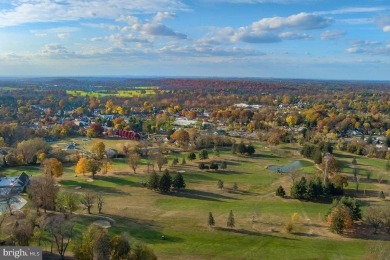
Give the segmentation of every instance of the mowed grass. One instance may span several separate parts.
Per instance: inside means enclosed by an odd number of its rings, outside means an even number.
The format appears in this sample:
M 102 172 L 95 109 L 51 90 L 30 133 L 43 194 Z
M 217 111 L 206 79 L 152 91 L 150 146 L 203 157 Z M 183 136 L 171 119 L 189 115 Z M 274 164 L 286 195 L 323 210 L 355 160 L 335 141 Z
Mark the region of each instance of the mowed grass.
M 145 159 L 137 168 L 137 175 L 133 173 L 126 159 L 122 158 L 115 159 L 108 175 L 97 174 L 92 182 L 88 174 L 75 177 L 74 166 L 67 166 L 64 175 L 59 179 L 62 189 L 79 193 L 87 191 L 103 192 L 105 200 L 102 215 L 98 215 L 96 207 L 92 209 L 92 215 L 88 215 L 81 208 L 77 213 L 77 236 L 81 236 L 82 228 L 102 217 L 112 218 L 115 222 L 109 232 L 115 234 L 127 232 L 133 242 L 140 241 L 151 246 L 160 259 L 322 259 L 360 259 L 368 251 L 369 241 L 345 237 L 329 233 L 325 217 L 331 205 L 327 203 L 318 203 L 279 198 L 273 194 L 279 185 L 283 185 L 289 195 L 288 184 L 292 179 L 285 174 L 279 174 L 266 170 L 266 165 L 283 165 L 300 159 L 303 165 L 302 172 L 309 176 L 319 171 L 311 161 L 302 159 L 296 152 L 297 147 L 291 145 L 271 150 L 258 145 L 254 156 L 233 155 L 226 149 L 221 151 L 219 156 L 214 156 L 210 151 L 210 158 L 203 161 L 207 164 L 213 161 L 227 161 L 227 170 L 199 170 L 198 165 L 201 161 L 196 160 L 181 166 L 181 158 L 188 153 L 179 154 L 179 165 L 171 166 L 172 159 L 177 155 L 169 155 L 169 163 L 162 168 L 168 168 L 173 177 L 177 171 L 182 171 L 187 185 L 185 191 L 162 194 L 147 189 L 143 186 L 149 178 Z M 284 231 L 284 227 L 294 213 L 300 214 L 300 220 L 294 224 L 293 234 L 289 234 Z M 99 140 L 105 142 L 107 147 L 117 148 L 118 140 L 93 139 L 85 144 L 90 147 Z M 225 226 L 230 209 L 235 215 L 235 228 L 229 228 Z M 209 212 L 213 213 L 216 224 L 212 229 L 206 226 Z M 218 179 L 225 183 L 223 190 L 217 187 Z M 367 166 L 377 170 L 374 164 L 366 162 Z M 34 168 L 34 174 L 39 174 L 39 168 Z M 232 189 L 235 182 L 238 186 L 238 190 Z M 358 163 L 363 162 L 363 158 L 358 157 Z M 7 174 L 13 173 L 10 167 Z M 286 150 L 290 156 L 284 156 Z M 341 156 L 341 160 L 350 160 Z M 161 240 L 163 234 L 167 239 Z M 78 246 L 72 243 L 71 247 Z

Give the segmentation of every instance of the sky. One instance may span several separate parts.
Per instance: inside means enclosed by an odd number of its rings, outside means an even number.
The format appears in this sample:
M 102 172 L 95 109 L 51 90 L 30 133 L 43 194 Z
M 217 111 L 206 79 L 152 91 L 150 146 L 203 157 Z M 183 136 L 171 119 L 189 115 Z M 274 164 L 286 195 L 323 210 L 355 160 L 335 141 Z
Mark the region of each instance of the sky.
M 242 77 L 367 80 L 390 80 L 390 1 L 384 0 L 203 0 L 0 0 L 0 76 L 6 77 L 21 76 L 128 76 L 205 77 Z

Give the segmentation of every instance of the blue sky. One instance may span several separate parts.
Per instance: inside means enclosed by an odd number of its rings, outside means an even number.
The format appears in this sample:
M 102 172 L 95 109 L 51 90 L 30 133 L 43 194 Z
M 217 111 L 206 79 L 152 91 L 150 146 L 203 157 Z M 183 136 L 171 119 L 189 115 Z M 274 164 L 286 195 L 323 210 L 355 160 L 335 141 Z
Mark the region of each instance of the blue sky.
M 19 0 L 0 0 L 0 76 L 104 76 L 113 75 L 156 76 L 254 77 L 376 80 L 390 80 L 390 2 L 385 0 L 220 0 Z

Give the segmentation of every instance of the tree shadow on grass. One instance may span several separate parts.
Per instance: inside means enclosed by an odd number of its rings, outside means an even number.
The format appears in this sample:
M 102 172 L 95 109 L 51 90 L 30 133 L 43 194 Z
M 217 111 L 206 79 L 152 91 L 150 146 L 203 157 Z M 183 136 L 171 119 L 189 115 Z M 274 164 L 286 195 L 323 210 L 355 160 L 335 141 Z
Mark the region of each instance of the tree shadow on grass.
M 140 187 L 141 185 L 142 184 L 135 182 L 131 181 L 123 178 L 110 176 L 95 176 L 96 181 L 97 180 L 100 180 L 110 182 L 115 184 L 119 186 L 123 186 Z
M 283 157 L 272 154 L 255 154 L 250 157 L 257 158 L 273 159 L 278 159 Z
M 311 237 L 319 237 L 319 235 L 317 234 L 312 234 L 301 232 L 292 232 L 291 234 L 298 236 Z
M 171 195 L 178 197 L 183 197 L 191 199 L 196 199 L 203 200 L 220 202 L 224 202 L 223 200 L 229 199 L 230 200 L 239 200 L 236 198 L 227 196 L 219 194 L 203 191 L 187 189 L 179 192 L 171 193 Z
M 111 187 L 107 187 L 95 185 L 92 183 L 83 182 L 72 180 L 61 180 L 60 183 L 61 185 L 67 187 L 65 188 L 70 188 L 81 187 L 81 189 L 78 189 L 77 192 L 81 192 L 85 189 L 91 190 L 99 192 L 107 193 L 120 194 L 127 194 L 127 193 Z
M 284 237 L 278 236 L 274 236 L 266 234 L 259 232 L 249 230 L 241 229 L 237 229 L 220 227 L 216 227 L 215 229 L 221 231 L 233 233 L 238 234 L 253 236 L 262 237 L 277 237 L 281 239 L 292 240 L 296 240 L 298 239 Z
M 103 214 L 103 216 L 108 217 L 116 221 L 112 228 L 114 232 L 118 232 L 119 233 L 123 232 L 127 232 L 133 237 L 149 244 L 164 243 L 171 242 L 175 242 L 179 243 L 184 241 L 184 238 L 172 236 L 162 233 L 163 227 L 157 224 L 154 220 L 137 219 L 129 217 L 115 215 L 109 214 Z M 164 239 L 161 238 L 164 237 Z

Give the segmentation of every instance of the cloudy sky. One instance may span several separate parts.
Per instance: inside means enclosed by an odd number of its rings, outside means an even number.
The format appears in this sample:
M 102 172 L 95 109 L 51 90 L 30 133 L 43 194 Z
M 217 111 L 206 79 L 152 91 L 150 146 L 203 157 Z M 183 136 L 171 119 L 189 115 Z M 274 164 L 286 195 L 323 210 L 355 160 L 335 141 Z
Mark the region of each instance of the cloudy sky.
M 92 76 L 96 75 L 173 76 L 260 77 L 330 79 L 390 80 L 390 2 L 385 0 L 188 0 L 0 0 L 0 76 Z

